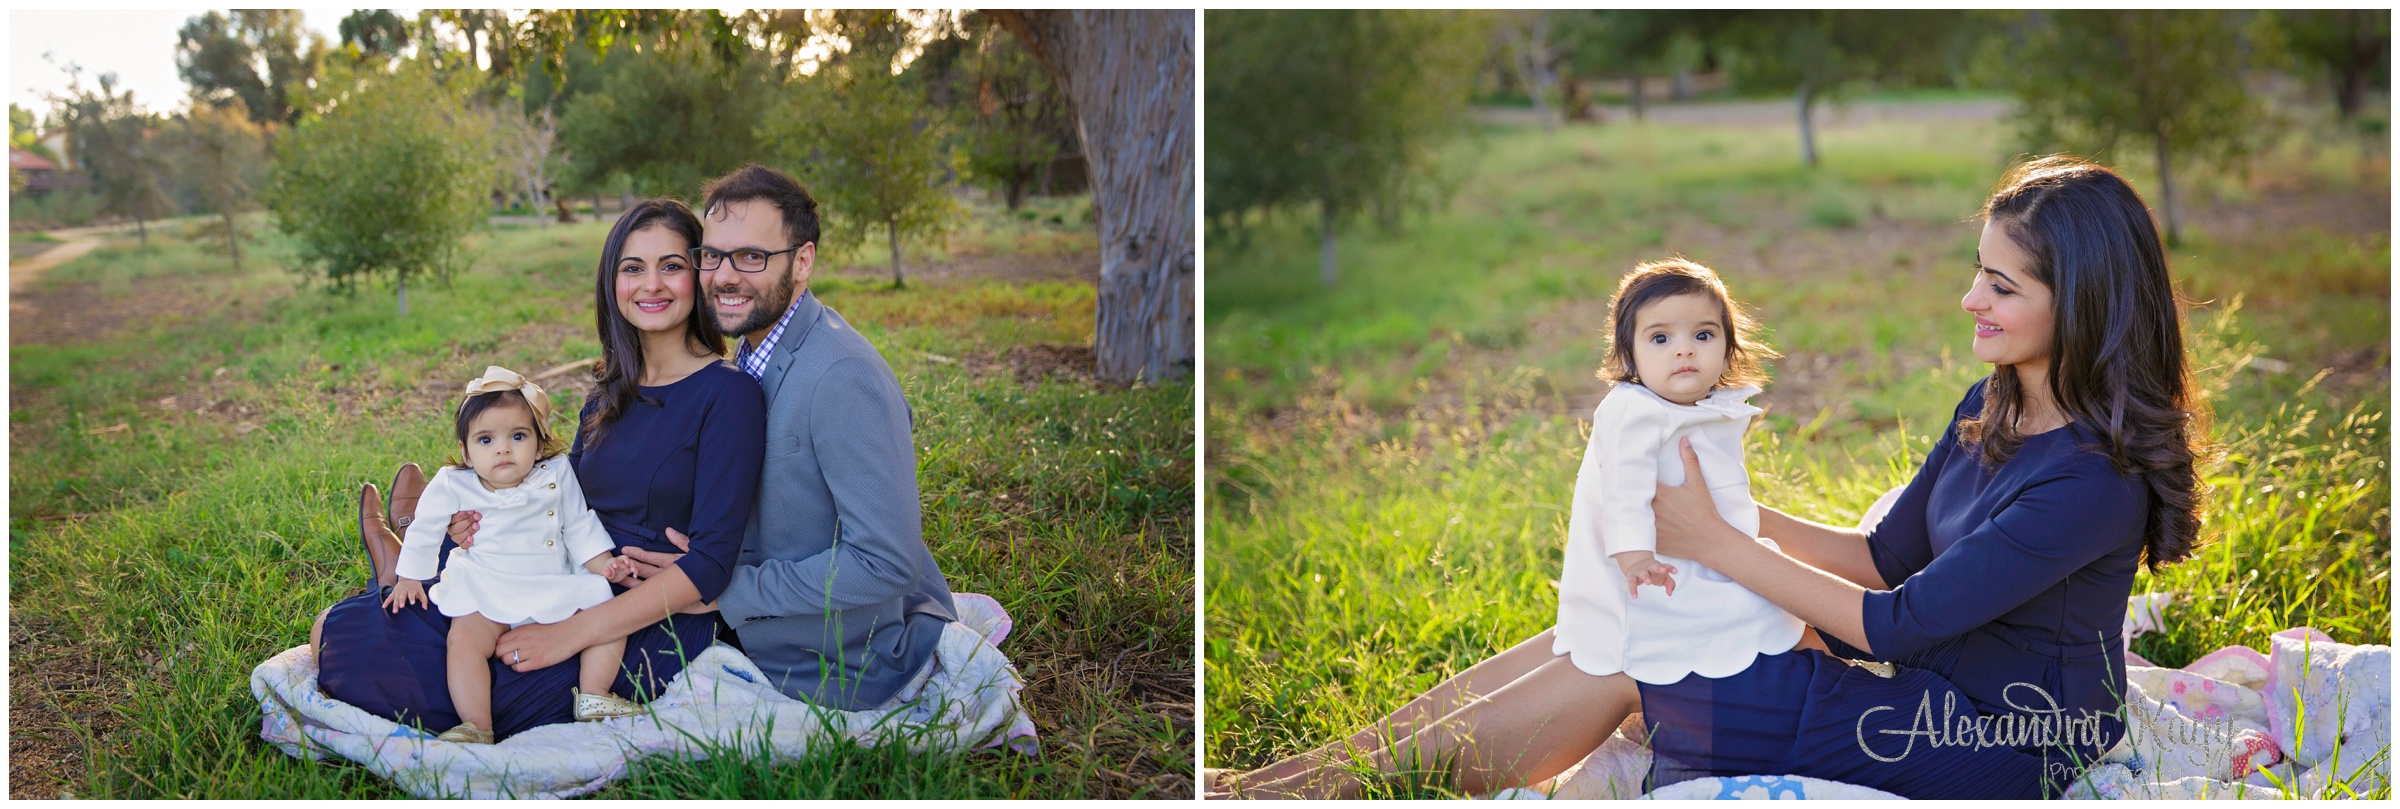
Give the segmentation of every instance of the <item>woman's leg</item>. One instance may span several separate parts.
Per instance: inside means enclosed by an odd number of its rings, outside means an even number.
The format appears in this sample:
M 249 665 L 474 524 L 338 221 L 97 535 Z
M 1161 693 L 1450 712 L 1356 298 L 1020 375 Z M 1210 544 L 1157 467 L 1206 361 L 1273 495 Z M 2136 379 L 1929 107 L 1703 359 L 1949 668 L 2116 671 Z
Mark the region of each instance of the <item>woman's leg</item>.
M 1344 753 L 1364 754 L 1381 748 L 1391 740 L 1405 738 L 1422 725 L 1459 709 L 1475 697 L 1491 694 L 1556 657 L 1552 652 L 1554 640 L 1552 630 L 1547 629 L 1449 678 L 1380 721 L 1358 731 L 1348 737 L 1255 770 L 1228 777 L 1221 784 L 1229 790 L 1246 783 L 1263 783 L 1294 776 L 1345 758 Z
M 495 731 L 492 709 L 492 687 L 490 661 L 498 637 L 504 627 L 476 612 L 452 619 L 448 640 L 448 685 L 453 706 L 463 722 L 487 731 Z
M 1442 772 L 1455 776 L 1457 789 L 1472 795 L 1542 781 L 1559 774 L 1598 747 L 1641 704 L 1637 685 L 1622 673 L 1597 678 L 1576 668 L 1568 657 L 1557 656 L 1491 694 L 1472 698 L 1466 705 L 1374 753 L 1361 763 L 1381 772 Z M 1347 767 L 1322 767 L 1268 783 L 1251 783 L 1242 787 L 1243 796 L 1336 799 L 1354 798 L 1362 784 Z
M 587 694 L 617 696 L 612 693 L 612 685 L 617 678 L 627 644 L 625 639 L 619 639 L 589 647 L 579 654 L 580 669 L 579 686 L 581 693 Z

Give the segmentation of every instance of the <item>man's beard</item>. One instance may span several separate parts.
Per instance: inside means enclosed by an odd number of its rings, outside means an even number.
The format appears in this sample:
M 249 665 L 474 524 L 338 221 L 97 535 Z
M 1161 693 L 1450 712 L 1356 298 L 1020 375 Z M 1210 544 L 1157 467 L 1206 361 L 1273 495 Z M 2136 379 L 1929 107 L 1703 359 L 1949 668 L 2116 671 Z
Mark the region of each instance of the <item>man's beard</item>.
M 795 297 L 796 281 L 793 273 L 787 270 L 782 276 L 779 283 L 754 295 L 751 310 L 740 323 L 726 327 L 722 319 L 718 320 L 723 332 L 729 336 L 738 337 L 759 332 L 770 327 L 783 316 Z M 715 294 L 703 296 L 711 310 L 710 315 L 715 318 Z M 723 289 L 720 293 L 734 291 Z

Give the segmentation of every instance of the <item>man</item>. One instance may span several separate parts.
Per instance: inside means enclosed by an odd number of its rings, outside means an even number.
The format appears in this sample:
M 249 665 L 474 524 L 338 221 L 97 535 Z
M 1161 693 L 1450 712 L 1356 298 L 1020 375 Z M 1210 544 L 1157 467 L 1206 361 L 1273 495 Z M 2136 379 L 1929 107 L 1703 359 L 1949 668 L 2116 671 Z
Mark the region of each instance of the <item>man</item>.
M 819 232 L 815 200 L 789 175 L 753 164 L 712 182 L 704 189 L 702 245 L 694 251 L 705 302 L 725 333 L 739 338 L 736 363 L 760 381 L 768 401 L 767 448 L 758 495 L 732 579 L 716 603 L 744 651 L 782 692 L 818 705 L 848 711 L 887 708 L 915 697 L 933 671 L 935 647 L 946 624 L 956 619 L 951 591 L 923 539 L 911 428 L 914 419 L 895 376 L 873 345 L 808 290 Z M 672 561 L 670 555 L 631 552 L 640 562 Z

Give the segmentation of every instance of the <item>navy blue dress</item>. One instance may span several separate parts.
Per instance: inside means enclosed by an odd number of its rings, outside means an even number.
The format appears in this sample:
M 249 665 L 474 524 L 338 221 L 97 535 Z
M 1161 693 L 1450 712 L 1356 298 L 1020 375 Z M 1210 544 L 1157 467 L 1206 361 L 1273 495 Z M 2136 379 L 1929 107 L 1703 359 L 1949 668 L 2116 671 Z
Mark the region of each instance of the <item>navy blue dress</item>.
M 705 600 L 714 601 L 727 585 L 753 504 L 764 451 L 764 395 L 754 380 L 728 362 L 716 362 L 670 385 L 640 388 L 649 403 L 638 401 L 589 448 L 580 432 L 569 456 L 589 502 L 618 546 L 678 553 L 662 532 L 670 526 L 688 535 L 692 551 L 677 562 Z M 380 607 L 385 591 L 370 591 L 339 602 L 326 617 L 320 661 L 320 687 L 330 696 L 386 718 L 438 732 L 460 723 L 447 691 L 446 670 L 448 619 L 437 610 L 411 605 L 394 614 Z M 716 613 L 674 616 L 631 634 L 614 693 L 641 701 L 662 691 L 689 659 L 713 643 L 722 624 Z M 534 727 L 573 720 L 571 689 L 579 680 L 580 665 L 573 657 L 547 668 L 521 674 L 492 659 L 494 729 L 500 739 Z M 581 418 L 590 419 L 597 401 L 587 399 Z M 441 550 L 444 562 L 455 545 L 445 540 Z M 421 520 L 447 520 L 448 515 L 419 514 Z
M 1986 466 L 1975 446 L 1961 446 L 1955 422 L 1982 409 L 1982 383 L 1972 388 L 1914 478 L 1867 540 L 1877 572 L 1892 589 L 1865 593 L 1862 619 L 1872 655 L 1825 635 L 1834 657 L 1812 649 L 1759 656 L 1749 669 L 1726 678 L 1689 677 L 1668 686 L 1639 684 L 1646 723 L 1655 727 L 1649 789 L 1701 777 L 1749 774 L 1793 774 L 1863 785 L 1910 798 L 2038 798 L 2059 796 L 2075 776 L 2122 737 L 2125 682 L 2121 626 L 2142 549 L 2150 493 L 2140 477 L 2119 474 L 2100 450 L 2097 435 L 2077 424 L 2030 437 L 2004 465 Z M 1842 658 L 1894 663 L 1896 675 L 1887 679 Z

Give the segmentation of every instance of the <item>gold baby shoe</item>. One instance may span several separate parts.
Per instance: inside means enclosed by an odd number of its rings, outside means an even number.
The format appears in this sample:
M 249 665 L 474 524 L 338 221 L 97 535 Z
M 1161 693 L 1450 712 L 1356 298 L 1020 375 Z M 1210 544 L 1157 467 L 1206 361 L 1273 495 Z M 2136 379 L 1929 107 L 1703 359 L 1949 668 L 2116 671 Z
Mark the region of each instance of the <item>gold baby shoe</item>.
M 447 742 L 479 744 L 495 744 L 495 738 L 492 732 L 463 722 L 461 724 L 440 734 L 436 739 Z
M 580 722 L 592 722 L 639 714 L 642 708 L 630 701 L 610 695 L 599 695 L 583 693 L 578 689 L 572 689 L 575 695 L 574 718 Z

